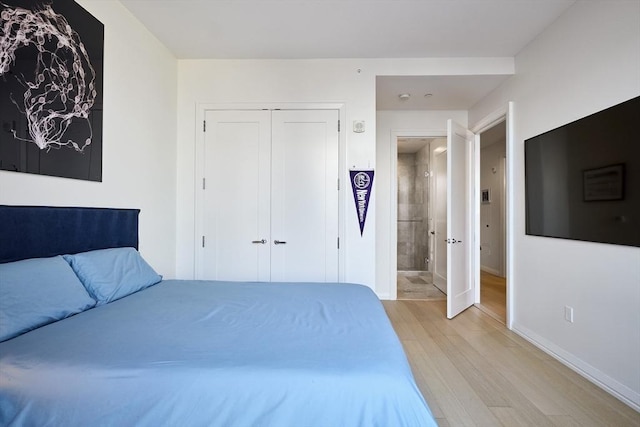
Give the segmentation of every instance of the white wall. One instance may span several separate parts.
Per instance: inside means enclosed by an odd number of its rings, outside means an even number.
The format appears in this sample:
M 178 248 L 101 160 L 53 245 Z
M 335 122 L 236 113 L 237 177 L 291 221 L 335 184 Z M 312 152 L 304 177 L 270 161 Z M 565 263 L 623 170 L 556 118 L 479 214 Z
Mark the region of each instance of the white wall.
M 330 60 L 180 60 L 178 68 L 178 169 L 177 275 L 183 278 L 194 278 L 195 241 L 195 207 L 196 193 L 200 177 L 196 177 L 196 145 L 201 137 L 201 123 L 196 123 L 199 110 L 204 103 L 228 104 L 233 103 L 253 104 L 284 103 L 343 103 L 345 110 L 343 129 L 346 156 L 341 173 L 344 184 L 348 182 L 348 168 L 355 166 L 359 168 L 376 168 L 375 109 L 375 79 L 377 75 L 509 74 L 513 72 L 513 58 L 443 58 L 418 60 L 406 59 L 382 60 L 360 59 Z M 386 296 L 387 282 L 378 282 L 376 275 L 377 187 L 385 178 L 380 179 L 378 170 L 374 179 L 373 193 L 364 233 L 361 238 L 350 187 L 343 186 L 342 200 L 345 207 L 345 241 L 340 243 L 346 252 L 343 280 L 369 285 L 382 297 Z M 352 132 L 353 120 L 365 120 L 367 130 L 360 134 Z
M 140 251 L 148 262 L 161 274 L 168 278 L 175 275 L 175 183 L 176 169 L 175 158 L 177 61 L 120 3 L 91 0 L 80 0 L 80 4 L 105 25 L 103 117 L 103 179 L 101 183 L 12 172 L 0 171 L 0 203 L 7 204 L 140 208 L 140 220 Z
M 515 177 L 512 185 L 514 233 L 513 262 L 513 283 L 514 329 L 610 389 L 624 400 L 640 409 L 640 248 L 525 236 L 524 165 L 523 140 L 639 95 L 640 91 L 640 1 L 590 1 L 575 3 L 570 9 L 516 57 L 516 75 L 470 111 L 470 123 L 475 123 L 492 112 L 505 106 L 507 101 L 515 101 L 515 143 L 510 148 L 513 155 L 511 159 Z M 564 321 L 564 305 L 574 307 L 575 323 Z
M 504 137 L 499 141 L 481 149 L 480 172 L 480 190 L 488 189 L 490 193 L 490 203 L 480 203 L 480 237 L 481 241 L 480 264 L 481 269 L 498 276 L 505 277 L 504 260 L 505 232 L 504 219 L 505 200 L 504 193 L 505 187 L 504 183 L 505 177 L 504 173 L 505 139 Z
M 179 204 L 178 221 L 178 275 L 187 278 L 194 277 L 194 254 L 195 182 L 201 182 L 195 175 L 195 161 L 196 145 L 201 134 L 201 124 L 196 122 L 198 103 L 253 103 L 257 104 L 282 103 L 347 103 L 346 122 L 350 123 L 354 120 L 364 120 L 368 123 L 373 123 L 375 118 L 373 80 L 367 72 L 356 72 L 362 65 L 353 60 L 336 61 L 220 60 L 185 60 L 179 62 L 179 107 L 178 200 Z M 367 266 L 372 262 L 372 256 L 367 248 L 374 245 L 375 216 L 368 213 L 364 236 L 360 237 L 352 200 L 346 199 L 352 203 L 347 205 L 347 241 L 342 245 L 348 253 L 349 261 L 344 277 L 349 281 L 364 283 L 374 287 L 373 276 Z M 350 125 L 343 124 L 343 132 L 349 133 L 349 148 L 347 154 L 347 162 L 360 168 L 375 167 L 374 146 L 371 142 L 373 131 L 353 135 Z M 342 171 L 343 184 L 348 182 L 346 171 Z M 349 195 L 346 187 L 342 194 L 343 200 Z

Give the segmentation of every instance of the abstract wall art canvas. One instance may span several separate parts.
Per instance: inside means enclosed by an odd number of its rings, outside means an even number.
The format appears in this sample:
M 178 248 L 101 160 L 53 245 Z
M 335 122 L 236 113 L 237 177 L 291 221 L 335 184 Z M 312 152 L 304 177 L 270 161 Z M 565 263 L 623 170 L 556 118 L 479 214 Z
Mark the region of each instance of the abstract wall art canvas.
M 102 113 L 104 25 L 73 0 L 0 0 L 0 169 L 10 171 L 102 182 Z

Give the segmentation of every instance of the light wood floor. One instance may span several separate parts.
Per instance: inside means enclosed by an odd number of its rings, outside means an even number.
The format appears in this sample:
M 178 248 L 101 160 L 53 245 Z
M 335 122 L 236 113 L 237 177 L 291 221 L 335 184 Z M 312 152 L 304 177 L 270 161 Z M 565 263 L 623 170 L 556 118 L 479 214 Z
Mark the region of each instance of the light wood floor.
M 640 414 L 616 399 L 532 345 L 477 308 L 471 307 L 450 321 L 446 319 L 446 302 L 440 301 L 383 301 L 384 306 L 403 344 L 413 370 L 416 381 L 440 426 L 596 426 L 640 426 Z
M 480 275 L 481 286 L 480 287 L 480 301 L 479 308 L 498 320 L 506 324 L 506 279 L 481 270 Z

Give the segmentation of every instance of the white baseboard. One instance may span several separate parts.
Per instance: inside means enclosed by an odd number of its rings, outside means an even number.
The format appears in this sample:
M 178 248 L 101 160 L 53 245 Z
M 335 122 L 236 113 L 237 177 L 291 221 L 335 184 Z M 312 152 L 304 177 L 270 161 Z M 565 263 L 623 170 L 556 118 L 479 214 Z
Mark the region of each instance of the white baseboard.
M 481 266 L 480 270 L 487 272 L 496 276 L 498 276 L 502 277 L 502 273 L 499 270 L 491 268 L 492 267 Z
M 635 410 L 640 412 L 640 393 L 637 392 L 605 374 L 596 368 L 583 361 L 537 334 L 519 324 L 514 323 L 512 331 L 528 341 L 563 364 L 584 377 L 623 402 Z
M 393 298 L 393 299 L 389 297 L 389 293 L 388 292 L 382 293 L 375 292 L 380 300 L 394 300 L 397 298 Z

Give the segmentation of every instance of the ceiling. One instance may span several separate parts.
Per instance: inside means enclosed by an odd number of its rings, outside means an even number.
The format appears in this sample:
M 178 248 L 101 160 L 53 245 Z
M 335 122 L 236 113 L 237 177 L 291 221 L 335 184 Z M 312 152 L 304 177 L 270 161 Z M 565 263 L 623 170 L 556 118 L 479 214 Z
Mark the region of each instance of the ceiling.
M 403 138 L 397 138 L 397 150 L 398 154 L 413 154 L 419 151 L 432 141 L 439 138 L 413 137 L 407 137 Z
M 397 150 L 398 154 L 413 154 L 419 151 L 432 141 L 437 139 L 441 139 L 441 137 L 432 138 L 430 137 L 403 137 L 397 139 Z M 485 148 L 499 142 L 504 144 L 506 141 L 506 121 L 501 121 L 480 134 L 480 140 L 481 148 Z
M 481 76 L 377 76 L 376 89 L 377 110 L 466 110 L 470 108 L 509 77 L 508 75 L 485 75 Z M 408 95 L 408 98 L 402 99 L 399 95 Z
M 164 45 L 179 59 L 310 59 L 333 58 L 416 58 L 439 57 L 513 57 L 577 0 L 119 0 Z M 378 109 L 467 109 L 503 81 L 504 76 L 443 77 L 425 79 L 420 77 L 386 77 L 378 79 L 379 90 L 385 94 L 378 97 Z M 398 103 L 398 93 L 409 92 L 412 97 L 406 102 Z M 425 90 L 434 95 L 430 100 L 424 98 Z
M 480 134 L 481 142 L 481 147 L 484 148 L 499 142 L 504 144 L 506 140 L 506 123 L 507 122 L 503 121 L 490 128 Z

